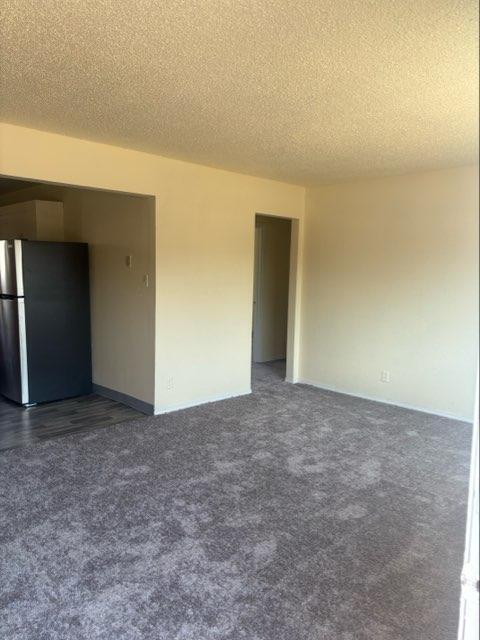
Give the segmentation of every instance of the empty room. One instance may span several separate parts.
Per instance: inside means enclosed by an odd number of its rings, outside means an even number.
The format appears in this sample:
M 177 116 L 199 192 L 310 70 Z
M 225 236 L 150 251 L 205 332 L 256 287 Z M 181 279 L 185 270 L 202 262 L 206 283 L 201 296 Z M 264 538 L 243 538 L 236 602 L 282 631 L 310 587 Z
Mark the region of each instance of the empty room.
M 479 45 L 477 0 L 208 0 L 5 0 L 0 17 L 0 637 L 10 640 L 472 640 L 478 637 L 478 555 Z

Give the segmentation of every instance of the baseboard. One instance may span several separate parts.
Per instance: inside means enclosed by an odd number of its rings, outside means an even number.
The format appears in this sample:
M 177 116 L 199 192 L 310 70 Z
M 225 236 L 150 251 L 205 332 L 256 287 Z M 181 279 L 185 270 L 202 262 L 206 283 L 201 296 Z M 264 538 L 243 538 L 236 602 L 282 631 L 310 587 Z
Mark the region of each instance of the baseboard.
M 334 386 L 323 384 L 304 378 L 299 378 L 296 383 L 305 384 L 320 389 L 367 400 L 411 410 L 437 416 L 464 422 L 472 423 L 472 417 L 469 418 L 447 413 L 435 411 L 422 407 L 390 401 L 379 397 L 363 395 L 356 393 L 349 392 Z
M 131 407 L 147 415 L 155 415 L 168 413 L 241 396 L 251 394 L 251 388 L 244 389 L 230 394 L 225 395 L 213 396 L 197 401 L 165 406 L 156 408 L 151 404 L 124 393 L 96 384 L 92 384 L 93 391 L 98 394 Z M 435 411 L 422 407 L 401 403 L 386 400 L 379 397 L 364 395 L 347 391 L 331 385 L 322 384 L 306 378 L 299 378 L 297 379 L 286 379 L 287 382 L 295 384 L 305 384 L 319 389 L 359 398 L 401 408 L 407 409 L 460 421 L 471 423 L 473 419 L 464 416 L 460 416 L 448 413 Z
M 186 409 L 211 403 L 251 394 L 252 392 L 251 388 L 247 388 L 230 394 L 225 395 L 213 396 L 192 402 L 183 403 L 176 405 L 171 405 L 156 407 L 155 410 L 155 415 L 163 414 Z
M 124 393 L 96 384 L 92 384 L 93 392 L 97 394 L 126 405 L 147 415 L 154 415 L 154 405 Z

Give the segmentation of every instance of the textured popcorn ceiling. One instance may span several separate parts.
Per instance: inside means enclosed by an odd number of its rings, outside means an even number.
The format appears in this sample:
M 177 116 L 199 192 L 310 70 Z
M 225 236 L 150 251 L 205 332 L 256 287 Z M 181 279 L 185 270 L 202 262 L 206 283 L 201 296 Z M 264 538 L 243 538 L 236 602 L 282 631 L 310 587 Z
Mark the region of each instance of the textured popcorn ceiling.
M 477 152 L 478 71 L 478 4 L 474 0 L 18 0 L 2 0 L 0 120 L 157 153 L 196 162 L 298 183 L 311 184 L 365 175 L 387 174 L 473 162 Z

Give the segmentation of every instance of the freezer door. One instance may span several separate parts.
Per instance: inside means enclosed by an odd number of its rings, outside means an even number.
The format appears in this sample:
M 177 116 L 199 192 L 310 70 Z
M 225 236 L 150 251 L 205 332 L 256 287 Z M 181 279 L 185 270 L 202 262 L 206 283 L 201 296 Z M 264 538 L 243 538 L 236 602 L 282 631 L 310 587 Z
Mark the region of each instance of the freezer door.
M 24 296 L 23 277 L 22 252 L 22 240 L 0 240 L 0 295 L 20 296 Z
M 0 393 L 11 400 L 23 404 L 28 404 L 29 399 L 26 343 L 25 320 L 25 307 L 23 298 L 0 298 Z

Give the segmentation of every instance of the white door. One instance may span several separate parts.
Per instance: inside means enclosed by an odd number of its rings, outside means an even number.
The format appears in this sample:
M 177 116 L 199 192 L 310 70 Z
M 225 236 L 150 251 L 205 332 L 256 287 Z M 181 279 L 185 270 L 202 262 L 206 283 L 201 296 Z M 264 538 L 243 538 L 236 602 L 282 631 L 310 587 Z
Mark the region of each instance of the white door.
M 477 384 L 476 403 L 473 432 L 470 477 L 469 497 L 467 523 L 466 542 L 464 565 L 461 578 L 462 586 L 458 640 L 478 640 L 479 636 L 479 507 L 479 393 L 478 387 L 479 379 L 477 372 Z

